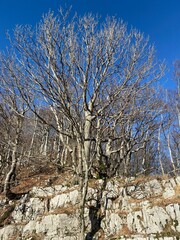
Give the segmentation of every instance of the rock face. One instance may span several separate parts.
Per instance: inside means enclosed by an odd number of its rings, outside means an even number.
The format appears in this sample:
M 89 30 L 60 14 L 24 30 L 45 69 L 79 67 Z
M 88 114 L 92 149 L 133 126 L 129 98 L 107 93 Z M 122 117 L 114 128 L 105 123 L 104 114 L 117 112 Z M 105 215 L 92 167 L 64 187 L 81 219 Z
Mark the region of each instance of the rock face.
M 139 240 L 152 239 L 180 239 L 180 177 L 163 180 L 156 179 L 139 181 L 135 179 L 128 179 L 124 180 L 116 179 L 109 180 L 102 189 L 103 181 L 99 179 L 89 187 L 85 212 L 86 214 L 85 218 L 87 227 L 86 240 L 91 239 L 97 240 L 124 239 L 135 239 Z M 56 186 L 40 188 L 34 187 L 29 194 L 24 195 L 19 201 L 10 202 L 8 207 L 2 199 L 0 202 L 0 218 L 5 215 L 11 205 L 13 205 L 13 209 L 4 221 L 0 222 L 0 240 L 7 240 L 75 240 L 79 239 L 79 217 L 78 205 L 79 201 L 78 186 L 70 187 L 60 185 Z

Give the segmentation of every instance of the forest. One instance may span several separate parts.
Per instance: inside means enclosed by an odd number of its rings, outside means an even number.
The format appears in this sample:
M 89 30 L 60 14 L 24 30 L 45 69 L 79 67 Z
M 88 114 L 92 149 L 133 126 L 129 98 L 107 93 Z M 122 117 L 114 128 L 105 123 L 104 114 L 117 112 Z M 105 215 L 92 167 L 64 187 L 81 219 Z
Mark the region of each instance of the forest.
M 97 16 L 90 14 L 80 17 L 76 15 L 71 18 L 68 12 L 60 12 L 57 16 L 50 12 L 43 16 L 42 20 L 34 28 L 28 25 L 16 27 L 13 34 L 9 36 L 9 44 L 6 51 L 0 53 L 0 173 L 1 190 L 7 197 L 11 190 L 11 186 L 15 183 L 17 175 L 23 169 L 36 173 L 53 171 L 60 174 L 66 171 L 71 171 L 79 183 L 81 196 L 81 206 L 83 206 L 86 196 L 89 179 L 107 179 L 117 176 L 126 177 L 144 175 L 178 175 L 180 168 L 180 61 L 176 60 L 173 67 L 174 71 L 173 77 L 174 85 L 173 89 L 166 88 L 164 83 L 166 74 L 166 67 L 163 61 L 157 60 L 155 47 L 151 43 L 148 37 L 136 29 L 128 27 L 124 22 L 112 17 L 108 17 L 103 21 Z

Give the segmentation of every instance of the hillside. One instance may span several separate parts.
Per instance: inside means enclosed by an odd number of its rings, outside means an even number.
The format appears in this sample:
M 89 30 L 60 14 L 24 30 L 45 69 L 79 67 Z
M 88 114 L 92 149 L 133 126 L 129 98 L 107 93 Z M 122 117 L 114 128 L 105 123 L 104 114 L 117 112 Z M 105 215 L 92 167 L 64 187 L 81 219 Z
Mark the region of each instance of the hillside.
M 142 176 L 138 178 L 112 178 L 105 183 L 103 180 L 90 180 L 89 185 L 85 210 L 86 234 L 86 239 L 102 240 L 129 239 L 161 239 L 179 239 L 180 235 L 180 177 L 172 178 L 146 177 Z M 73 177 L 70 172 L 60 175 L 45 175 L 41 174 L 30 177 L 25 181 L 21 181 L 17 186 L 13 188 L 13 192 L 20 194 L 18 199 L 7 202 L 1 193 L 0 208 L 0 240 L 57 240 L 71 240 L 79 239 L 79 186 L 75 184 Z

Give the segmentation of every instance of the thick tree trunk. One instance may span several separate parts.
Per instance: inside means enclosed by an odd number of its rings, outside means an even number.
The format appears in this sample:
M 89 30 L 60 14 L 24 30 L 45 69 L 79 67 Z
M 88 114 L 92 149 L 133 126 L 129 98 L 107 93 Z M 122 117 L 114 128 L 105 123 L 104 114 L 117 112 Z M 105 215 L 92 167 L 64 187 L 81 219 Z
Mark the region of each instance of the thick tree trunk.
M 81 162 L 80 167 L 81 165 L 81 171 L 80 176 L 81 174 L 80 181 L 80 229 L 81 227 L 80 236 L 80 240 L 84 240 L 85 236 L 85 208 L 86 198 L 88 190 L 88 168 L 90 161 L 90 150 L 91 144 L 90 135 L 92 118 L 89 112 L 90 111 L 85 111 L 85 116 L 84 135 L 84 142 L 81 146 Z

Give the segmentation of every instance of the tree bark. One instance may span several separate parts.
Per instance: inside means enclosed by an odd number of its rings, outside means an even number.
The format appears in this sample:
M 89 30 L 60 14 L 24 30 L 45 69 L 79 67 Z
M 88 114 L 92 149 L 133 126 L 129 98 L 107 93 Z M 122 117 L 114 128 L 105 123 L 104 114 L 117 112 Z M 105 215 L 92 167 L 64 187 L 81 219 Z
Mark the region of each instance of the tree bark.
M 16 133 L 14 141 L 12 148 L 12 160 L 10 169 L 6 176 L 4 184 L 4 193 L 7 198 L 8 198 L 9 193 L 11 192 L 10 190 L 11 186 L 11 182 L 12 178 L 15 174 L 17 164 L 18 160 L 17 155 L 16 157 L 17 147 L 18 149 L 19 136 L 21 131 L 22 123 L 22 119 L 17 117 L 17 126 Z

